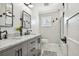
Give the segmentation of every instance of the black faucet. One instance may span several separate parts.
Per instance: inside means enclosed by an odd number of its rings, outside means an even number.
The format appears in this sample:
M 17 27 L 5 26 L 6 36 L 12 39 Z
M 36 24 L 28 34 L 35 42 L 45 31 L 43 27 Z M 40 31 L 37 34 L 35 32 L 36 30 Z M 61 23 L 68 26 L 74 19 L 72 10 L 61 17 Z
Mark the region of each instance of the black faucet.
M 7 34 L 8 34 L 7 30 L 3 31 L 0 31 L 0 40 L 2 40 L 1 33 L 5 33 L 4 32 L 6 33 L 4 36 L 5 39 L 7 39 Z
M 29 35 L 31 33 L 29 32 L 33 30 L 27 30 L 25 34 L 25 35 Z
M 0 29 L 0 40 L 1 38 L 1 27 Z
M 22 25 L 20 28 L 20 36 L 22 36 Z

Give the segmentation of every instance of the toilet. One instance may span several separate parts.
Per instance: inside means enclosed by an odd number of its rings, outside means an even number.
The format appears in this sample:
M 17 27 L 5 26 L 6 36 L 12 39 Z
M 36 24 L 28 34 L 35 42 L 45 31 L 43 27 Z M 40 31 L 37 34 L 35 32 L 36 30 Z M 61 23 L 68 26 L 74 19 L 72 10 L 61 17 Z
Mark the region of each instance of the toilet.
M 42 44 L 44 44 L 48 43 L 48 39 L 41 39 Z
M 42 51 L 41 52 L 41 56 L 43 53 L 44 49 L 46 46 L 48 42 L 48 39 L 43 39 L 45 38 L 41 39 L 41 47 Z
M 48 39 L 41 39 L 41 48 L 44 49 L 47 47 L 48 43 Z

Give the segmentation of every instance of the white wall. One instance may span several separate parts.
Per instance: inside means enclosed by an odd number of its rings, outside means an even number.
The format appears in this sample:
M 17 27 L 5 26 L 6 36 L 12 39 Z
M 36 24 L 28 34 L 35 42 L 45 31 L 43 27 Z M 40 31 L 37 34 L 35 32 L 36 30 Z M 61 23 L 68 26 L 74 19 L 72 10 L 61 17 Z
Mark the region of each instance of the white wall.
M 15 17 L 13 17 L 13 27 L 5 27 L 7 28 L 2 27 L 1 30 L 7 30 L 9 34 L 16 33 L 16 28 L 20 26 L 21 24 L 20 17 L 21 19 L 22 13 L 23 10 L 30 14 L 32 14 L 31 11 L 31 9 L 30 9 L 22 3 L 13 3 L 13 13 Z
M 34 34 L 39 33 L 39 12 L 37 7 L 34 7 L 32 10 L 32 17 L 31 15 L 32 19 L 31 17 L 32 21 L 31 19 L 32 25 L 31 23 L 32 27 L 31 25 L 32 29 L 32 33 L 36 33 Z
M 42 36 L 42 38 L 48 39 L 48 42 L 51 43 L 58 43 L 58 42 L 60 39 L 60 26 L 59 13 L 58 11 L 49 13 L 41 14 L 39 15 L 42 16 L 51 16 L 52 22 L 51 20 L 52 23 L 50 27 L 45 27 L 41 26 L 41 22 L 40 24 L 39 27 L 40 25 L 40 32 Z M 55 22 L 53 24 L 53 19 Z M 58 20 L 55 19 L 58 18 Z M 39 20 L 41 21 L 41 19 Z

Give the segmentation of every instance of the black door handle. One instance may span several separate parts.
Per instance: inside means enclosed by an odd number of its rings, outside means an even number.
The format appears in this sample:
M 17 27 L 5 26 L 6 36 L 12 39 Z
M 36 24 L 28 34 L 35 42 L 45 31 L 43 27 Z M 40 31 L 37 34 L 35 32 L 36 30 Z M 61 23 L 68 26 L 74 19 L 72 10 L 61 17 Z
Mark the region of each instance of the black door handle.
M 67 39 L 65 35 L 63 39 L 62 37 L 61 40 L 65 43 L 67 43 Z

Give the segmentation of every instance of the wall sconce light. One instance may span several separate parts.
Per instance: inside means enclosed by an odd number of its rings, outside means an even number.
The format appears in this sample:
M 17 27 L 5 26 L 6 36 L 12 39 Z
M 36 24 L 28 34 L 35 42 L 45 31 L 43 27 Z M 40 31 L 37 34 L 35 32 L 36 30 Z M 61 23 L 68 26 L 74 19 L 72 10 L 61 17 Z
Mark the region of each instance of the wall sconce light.
M 53 22 L 54 24 L 54 19 Z
M 33 8 L 35 6 L 31 3 L 23 3 L 30 8 Z
M 58 18 L 55 19 L 58 20 Z

